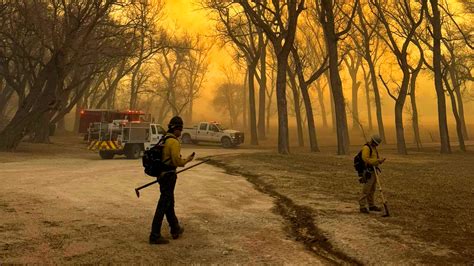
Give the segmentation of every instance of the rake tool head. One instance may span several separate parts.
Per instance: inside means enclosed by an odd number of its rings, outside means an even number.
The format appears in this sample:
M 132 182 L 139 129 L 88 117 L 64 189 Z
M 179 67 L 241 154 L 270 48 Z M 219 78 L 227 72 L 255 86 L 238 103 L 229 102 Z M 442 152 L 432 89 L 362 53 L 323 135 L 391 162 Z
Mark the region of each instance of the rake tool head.
M 140 195 L 140 194 L 138 189 L 135 189 L 136 194 L 139 199 Z
M 381 216 L 384 217 L 390 217 L 390 215 L 388 207 L 386 203 L 383 203 L 384 209 L 385 210 L 385 214 Z

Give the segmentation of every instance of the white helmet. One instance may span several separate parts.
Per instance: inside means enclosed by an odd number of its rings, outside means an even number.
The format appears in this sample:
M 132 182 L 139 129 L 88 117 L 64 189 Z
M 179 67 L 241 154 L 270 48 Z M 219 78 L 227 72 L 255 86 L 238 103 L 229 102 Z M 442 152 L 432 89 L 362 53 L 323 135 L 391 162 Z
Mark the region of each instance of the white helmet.
M 372 141 L 378 145 L 382 142 L 382 138 L 378 135 L 372 135 L 371 138 Z

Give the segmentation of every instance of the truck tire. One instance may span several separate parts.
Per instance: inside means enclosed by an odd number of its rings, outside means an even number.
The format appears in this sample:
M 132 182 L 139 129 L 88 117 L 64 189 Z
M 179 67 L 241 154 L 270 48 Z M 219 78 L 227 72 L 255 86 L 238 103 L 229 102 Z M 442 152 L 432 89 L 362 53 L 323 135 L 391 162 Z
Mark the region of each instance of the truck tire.
M 139 158 L 142 150 L 142 147 L 138 144 L 130 144 L 125 147 L 125 155 L 127 159 L 135 159 Z
M 100 149 L 99 154 L 102 159 L 113 159 L 114 155 L 114 152 L 105 150 L 101 150 Z
M 221 140 L 222 146 L 225 148 L 230 148 L 232 147 L 232 143 L 230 138 L 228 137 L 223 137 Z
M 188 134 L 184 134 L 182 137 L 182 143 L 185 144 L 192 144 L 193 142 L 190 135 Z

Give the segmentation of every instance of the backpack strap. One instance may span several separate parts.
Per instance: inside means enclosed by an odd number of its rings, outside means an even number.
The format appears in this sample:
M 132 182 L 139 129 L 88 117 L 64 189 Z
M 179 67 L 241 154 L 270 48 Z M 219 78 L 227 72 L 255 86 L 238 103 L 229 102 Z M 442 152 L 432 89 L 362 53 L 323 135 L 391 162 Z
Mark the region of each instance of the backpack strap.
M 154 145 L 157 146 L 161 144 L 164 144 L 165 143 L 167 139 L 171 138 L 175 138 L 176 140 L 176 137 L 168 135 L 165 135 L 161 137 L 159 141 Z
M 373 152 L 372 148 L 369 143 L 367 143 L 364 145 L 368 147 L 370 151 L 369 156 L 372 156 L 372 150 Z
M 161 141 L 163 145 L 165 144 L 166 140 L 171 138 L 178 139 L 174 136 L 166 135 L 165 134 L 156 145 L 158 145 Z M 169 158 L 168 159 L 163 161 L 163 163 L 165 163 L 171 160 L 171 157 Z

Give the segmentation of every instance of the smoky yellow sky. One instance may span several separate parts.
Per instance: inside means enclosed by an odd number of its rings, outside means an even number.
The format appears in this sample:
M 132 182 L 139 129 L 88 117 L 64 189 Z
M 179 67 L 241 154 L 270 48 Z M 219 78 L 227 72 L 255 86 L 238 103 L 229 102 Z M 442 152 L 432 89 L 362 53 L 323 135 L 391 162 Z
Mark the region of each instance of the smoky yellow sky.
M 174 0 L 172 1 L 166 1 L 165 12 L 165 17 L 171 28 L 176 28 L 179 30 L 185 30 L 191 33 L 198 33 L 207 36 L 209 42 L 218 43 L 213 38 L 215 26 L 213 21 L 209 19 L 207 11 L 202 9 L 199 4 L 199 0 Z M 218 45 L 214 45 L 210 58 L 209 72 L 204 87 L 201 91 L 201 95 L 196 104 L 194 117 L 197 119 L 208 120 L 217 120 L 221 115 L 216 113 L 210 106 L 213 94 L 218 84 L 224 81 L 224 77 L 222 73 L 222 67 L 233 63 L 228 49 L 222 48 Z M 422 126 L 435 124 L 437 120 L 437 115 L 436 94 L 434 88 L 434 81 L 429 75 L 424 74 L 418 79 L 417 86 L 417 100 L 419 107 L 420 122 Z M 386 90 L 381 86 L 381 92 L 383 99 L 383 105 L 384 119 L 386 124 L 394 125 L 393 114 L 394 102 L 387 94 Z M 465 103 L 465 112 L 467 124 L 474 124 L 474 105 L 472 101 Z M 350 103 L 350 79 L 342 72 L 343 85 L 345 97 Z M 359 97 L 359 103 L 362 121 L 366 120 L 364 94 L 360 90 Z M 449 123 L 454 123 L 449 97 L 447 98 Z M 327 91 L 325 95 L 327 104 L 326 108 L 329 110 L 329 94 Z M 317 110 L 317 101 L 313 97 L 313 104 Z M 409 115 L 404 113 L 406 121 Z M 409 105 L 409 98 L 405 104 Z M 408 121 L 405 127 L 409 128 Z M 316 117 L 317 122 L 321 120 Z M 392 71 L 399 71 L 396 68 Z M 350 115 L 348 118 L 350 124 Z M 295 119 L 290 118 L 290 121 Z

